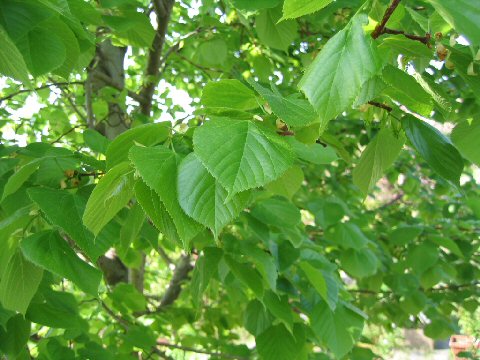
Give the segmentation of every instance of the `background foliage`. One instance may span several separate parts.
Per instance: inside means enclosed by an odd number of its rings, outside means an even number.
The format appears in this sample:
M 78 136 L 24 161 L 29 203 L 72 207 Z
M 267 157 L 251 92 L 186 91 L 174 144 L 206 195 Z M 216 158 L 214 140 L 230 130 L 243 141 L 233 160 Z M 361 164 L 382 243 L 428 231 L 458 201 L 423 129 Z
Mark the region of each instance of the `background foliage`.
M 0 131 L 0 353 L 9 359 L 104 359 L 208 357 L 246 359 L 372 359 L 380 357 L 372 331 L 362 331 L 371 326 L 391 333 L 401 328 L 421 328 L 432 339 L 443 339 L 460 330 L 456 319 L 478 315 L 480 194 L 478 187 L 480 156 L 480 3 L 469 0 L 384 1 L 230 0 L 177 1 L 171 0 L 3 0 L 0 4 Z M 470 332 L 479 324 L 467 323 Z

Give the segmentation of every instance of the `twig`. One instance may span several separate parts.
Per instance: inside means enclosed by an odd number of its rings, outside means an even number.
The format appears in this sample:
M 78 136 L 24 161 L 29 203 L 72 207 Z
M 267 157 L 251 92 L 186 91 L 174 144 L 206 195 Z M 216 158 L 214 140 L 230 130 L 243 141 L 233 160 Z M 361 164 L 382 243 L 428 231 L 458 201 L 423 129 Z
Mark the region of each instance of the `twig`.
M 23 93 L 41 90 L 47 88 L 54 86 L 60 87 L 65 86 L 80 84 L 81 84 L 85 83 L 82 81 L 74 81 L 70 82 L 61 82 L 46 84 L 43 85 L 33 89 L 22 89 L 15 92 L 4 97 L 0 97 L 0 103 L 1 103 L 6 100 L 8 100 L 18 95 Z
M 426 32 L 425 36 L 420 36 L 412 34 L 408 34 L 406 33 L 402 30 L 398 30 L 392 29 L 385 27 L 382 32 L 382 34 L 402 35 L 409 39 L 416 41 L 418 41 L 430 47 L 431 34 Z
M 93 109 L 92 94 L 93 90 L 92 85 L 92 73 L 90 67 L 87 70 L 87 77 L 86 81 L 84 85 L 85 101 L 85 105 L 87 117 L 87 122 L 88 128 L 93 129 L 94 129 L 96 121 L 95 120 L 95 115 Z
M 206 350 L 193 348 L 191 347 L 178 345 L 169 343 L 159 340 L 157 340 L 157 345 L 172 348 L 190 352 L 205 354 L 216 357 L 226 359 L 248 360 L 248 358 L 242 356 L 230 354 L 221 353 L 217 352 L 211 352 Z
M 376 107 L 381 108 L 387 111 L 387 112 L 391 112 L 393 110 L 392 107 L 389 106 L 383 103 L 381 103 L 373 101 L 369 101 L 368 104 L 369 104 Z
M 375 29 L 371 34 L 372 38 L 376 39 L 377 38 L 382 34 L 386 24 L 399 4 L 401 0 L 392 0 L 392 2 L 388 8 L 387 8 L 381 21 L 375 28 Z
M 84 126 L 82 123 L 81 125 L 77 125 L 73 127 L 59 136 L 59 137 L 54 140 L 50 142 L 50 144 L 54 144 L 58 142 L 64 137 L 71 133 L 75 130 Z
M 140 94 L 143 99 L 141 103 L 141 113 L 148 116 L 150 113 L 152 106 L 152 100 L 155 86 L 158 81 L 158 76 L 160 72 L 161 60 L 161 56 L 163 49 L 168 25 L 175 0 L 154 0 L 153 3 L 155 13 L 157 17 L 157 21 L 158 25 L 156 31 L 154 39 L 149 52 L 147 66 L 144 76 L 144 82 Z
M 124 329 L 128 330 L 128 329 L 130 325 L 128 321 L 124 319 L 120 316 L 116 315 L 113 310 L 108 307 L 103 301 L 99 300 L 102 306 L 110 316 L 116 320 Z

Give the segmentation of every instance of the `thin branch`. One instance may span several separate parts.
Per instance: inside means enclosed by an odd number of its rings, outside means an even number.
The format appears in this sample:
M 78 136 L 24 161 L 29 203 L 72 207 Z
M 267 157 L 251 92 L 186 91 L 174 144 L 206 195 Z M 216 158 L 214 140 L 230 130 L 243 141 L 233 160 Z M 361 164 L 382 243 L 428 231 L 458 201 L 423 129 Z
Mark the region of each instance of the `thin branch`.
M 181 350 L 188 352 L 192 352 L 196 353 L 205 354 L 215 357 L 220 358 L 227 359 L 248 360 L 248 358 L 238 355 L 228 354 L 216 352 L 213 352 L 201 349 L 191 348 L 193 347 L 183 346 L 169 343 L 159 340 L 157 340 L 157 345 Z
M 383 103 L 381 103 L 373 101 L 369 101 L 368 104 L 369 104 L 376 107 L 381 108 L 387 111 L 387 112 L 391 112 L 393 110 L 392 107 L 389 106 Z
M 82 123 L 81 125 L 77 125 L 73 127 L 59 136 L 59 137 L 54 140 L 50 142 L 50 144 L 54 144 L 58 142 L 64 137 L 71 133 L 75 130 L 84 126 Z
M 52 87 L 52 86 L 61 87 L 79 84 L 83 84 L 85 82 L 81 81 L 73 81 L 71 82 L 61 82 L 46 84 L 40 86 L 33 89 L 22 89 L 15 92 L 4 97 L 0 97 L 0 103 L 7 100 L 11 99 L 16 96 L 20 94 L 25 93 L 36 91 Z
M 143 99 L 141 103 L 141 112 L 145 115 L 149 116 L 152 106 L 152 100 L 155 87 L 158 81 L 158 77 L 160 73 L 161 61 L 161 57 L 165 41 L 165 38 L 171 14 L 175 0 L 153 0 L 154 11 L 156 12 L 158 26 L 157 27 L 155 36 L 148 55 L 148 61 L 144 76 L 145 81 L 140 92 L 140 94 Z
M 376 39 L 377 38 L 382 34 L 386 24 L 399 4 L 401 0 L 392 0 L 392 2 L 388 8 L 387 8 L 381 21 L 376 27 L 374 31 L 371 34 L 372 38 Z
M 85 105 L 87 117 L 87 120 L 88 128 L 93 129 L 94 129 L 96 121 L 95 120 L 95 115 L 93 109 L 92 95 L 93 91 L 92 84 L 92 73 L 90 68 L 88 68 L 87 71 L 87 78 L 84 86 L 85 100 Z
M 130 325 L 128 321 L 119 316 L 102 301 L 100 300 L 102 306 L 109 315 L 113 318 L 127 331 Z
M 418 41 L 430 47 L 431 34 L 426 32 L 425 36 L 420 36 L 412 34 L 408 34 L 406 33 L 402 30 L 398 30 L 392 29 L 385 27 L 382 32 L 382 34 L 402 35 L 409 39 L 416 41 Z

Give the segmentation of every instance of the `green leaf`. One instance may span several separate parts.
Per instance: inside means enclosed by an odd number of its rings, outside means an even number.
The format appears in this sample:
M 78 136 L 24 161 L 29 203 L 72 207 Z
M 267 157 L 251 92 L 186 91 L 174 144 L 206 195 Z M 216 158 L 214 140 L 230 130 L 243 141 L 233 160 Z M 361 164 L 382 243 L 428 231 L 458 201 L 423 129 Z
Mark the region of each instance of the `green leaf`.
M 338 157 L 335 151 L 332 147 L 328 146 L 324 146 L 320 144 L 316 143 L 312 144 L 305 144 L 299 141 L 293 137 L 288 137 L 287 141 L 292 147 L 295 152 L 300 159 L 317 165 L 325 165 L 329 164 L 338 159 Z
M 166 236 L 166 238 L 174 243 L 181 243 L 177 230 L 172 218 L 166 209 L 165 206 L 156 192 L 145 184 L 143 181 L 138 181 L 135 185 L 135 196 L 138 201 L 145 212 L 159 231 Z
M 389 128 L 383 128 L 369 144 L 363 152 L 359 162 L 353 171 L 353 182 L 362 192 L 366 196 L 370 190 L 374 187 L 378 180 L 382 177 L 384 173 L 393 163 L 398 156 L 403 146 L 404 142 L 402 138 L 394 136 Z
M 112 292 L 107 295 L 113 300 L 113 305 L 117 308 L 123 313 L 144 311 L 147 307 L 147 300 L 132 284 L 120 283 L 115 286 Z
M 382 74 L 382 78 L 389 86 L 384 90 L 384 94 L 404 105 L 413 111 L 428 117 L 433 109 L 433 103 L 431 97 L 414 78 L 403 71 L 390 65 L 387 65 Z
M 319 121 L 319 118 L 312 106 L 307 100 L 292 96 L 284 98 L 272 85 L 273 90 L 269 90 L 252 80 L 249 83 L 261 97 L 267 101 L 273 113 L 279 117 L 284 122 L 288 125 L 296 127 L 303 127 Z
M 256 269 L 247 263 L 241 263 L 233 259 L 231 256 L 225 255 L 224 257 L 225 261 L 232 272 L 242 283 L 252 290 L 255 295 L 258 299 L 262 299 L 264 291 L 263 282 L 261 277 Z
M 17 311 L 24 315 L 30 303 L 30 302 L 37 290 L 43 275 L 43 270 L 25 259 L 21 252 L 17 251 L 10 259 L 5 270 L 1 275 L 0 288 L 0 302 L 4 308 Z
M 336 358 L 343 358 L 353 347 L 355 343 L 360 336 L 363 328 L 363 320 L 360 315 L 343 305 L 339 304 L 335 311 L 331 311 L 326 303 L 322 302 L 315 306 L 310 318 L 312 328 L 316 336 L 335 354 Z
M 459 180 L 464 166 L 463 160 L 459 152 L 452 144 L 448 138 L 435 128 L 424 121 L 418 119 L 408 114 L 402 121 L 402 125 L 405 130 L 407 137 L 415 148 L 425 160 L 428 164 L 436 173 L 454 184 L 459 184 Z
M 207 288 L 211 279 L 218 270 L 218 265 L 221 259 L 222 259 L 223 253 L 221 249 L 212 247 L 208 247 L 203 250 L 203 255 L 197 261 L 194 268 L 192 277 L 191 288 L 192 300 L 197 308 L 200 305 L 203 293 Z
M 126 45 L 131 45 L 141 47 L 151 47 L 155 35 L 155 31 L 146 15 L 135 11 L 126 11 L 123 15 L 109 16 L 103 16 L 103 19 L 108 26 L 112 29 L 117 36 L 126 40 Z
M 110 143 L 110 142 L 107 138 L 96 131 L 91 129 L 86 129 L 83 133 L 83 137 L 84 141 L 89 148 L 95 152 L 100 152 L 98 153 L 106 154 L 107 149 Z
M 66 59 L 66 48 L 61 38 L 56 34 L 41 26 L 38 26 L 24 36 L 16 40 L 16 44 L 19 50 L 22 54 L 26 64 L 32 75 L 37 76 L 45 74 L 60 67 Z
M 305 274 L 306 277 L 310 283 L 315 289 L 320 296 L 326 301 L 331 309 L 334 310 L 337 304 L 329 301 L 327 284 L 325 279 L 322 273 L 322 271 L 317 269 L 308 263 L 306 262 L 301 262 L 299 265 L 302 270 Z
M 69 279 L 74 283 L 82 290 L 94 296 L 98 296 L 98 287 L 102 278 L 102 273 L 79 258 L 66 242 L 57 232 L 49 231 L 43 231 L 30 236 L 24 239 L 21 244 L 22 251 L 26 258 L 35 264 L 59 276 Z
M 120 231 L 119 243 L 117 247 L 119 256 L 124 259 L 127 255 L 130 246 L 138 236 L 145 221 L 145 214 L 139 204 L 134 204 L 130 209 L 123 223 L 122 227 Z M 136 267 L 132 264 L 126 264 L 131 267 Z M 128 261 L 123 261 L 126 263 Z
M 335 226 L 329 230 L 327 238 L 331 241 L 337 244 L 345 249 L 350 249 L 350 248 L 358 250 L 364 248 L 370 241 L 364 234 L 356 224 L 349 222 L 347 223 L 340 223 Z
M 255 23 L 256 28 L 259 40 L 266 45 L 274 49 L 286 51 L 291 44 L 295 40 L 297 33 L 297 23 L 292 20 L 286 20 L 279 23 L 282 13 L 280 7 L 279 8 L 262 10 L 256 18 Z
M 134 187 L 134 181 L 133 170 L 129 164 L 125 162 L 117 165 L 105 174 L 99 181 L 88 200 L 85 211 L 83 215 L 83 223 L 96 237 L 106 224 L 126 205 L 133 195 Z
M 26 318 L 38 324 L 54 328 L 73 329 L 77 329 L 81 331 L 86 331 L 88 328 L 88 323 L 80 317 L 77 302 L 73 294 L 65 292 L 50 291 L 43 291 L 43 296 L 44 298 L 42 302 L 33 302 L 28 309 L 26 316 Z
M 368 248 L 356 249 L 352 248 L 341 252 L 339 259 L 341 263 L 343 268 L 346 272 L 352 276 L 357 278 L 361 278 L 374 275 L 377 271 L 378 267 L 378 260 L 374 253 Z
M 196 129 L 193 138 L 195 152 L 208 170 L 228 192 L 229 196 L 253 188 L 262 186 L 280 177 L 293 164 L 293 153 L 289 145 L 279 136 L 271 131 L 264 128 L 252 121 L 234 120 L 211 120 L 204 125 Z
M 266 189 L 271 192 L 275 194 L 283 196 L 289 199 L 291 199 L 295 193 L 299 190 L 304 180 L 304 174 L 300 166 L 294 165 L 289 169 L 278 179 L 266 185 Z
M 421 57 L 428 59 L 433 59 L 433 50 L 422 43 L 400 36 L 391 36 L 383 38 L 379 49 L 384 48 L 382 47 L 393 48 L 397 52 L 407 56 L 416 58 Z
M 266 311 L 265 306 L 259 301 L 255 299 L 249 302 L 244 313 L 244 326 L 252 335 L 256 336 L 260 334 L 266 330 L 273 323 L 273 318 L 270 313 Z
M 240 110 L 244 111 L 257 108 L 259 105 L 255 96 L 254 92 L 237 79 L 225 79 L 214 82 L 208 82 L 203 90 L 201 100 L 201 104 L 208 108 L 223 108 Z
M 225 40 L 221 38 L 215 38 L 206 42 L 201 42 L 197 49 L 196 55 L 199 64 L 206 67 L 213 66 L 222 66 L 227 59 L 228 53 L 228 48 L 227 44 Z
M 353 18 L 347 26 L 330 39 L 306 71 L 299 84 L 299 88 L 304 92 L 319 115 L 322 122 L 327 122 L 348 108 L 359 94 L 364 83 L 381 71 L 382 65 L 374 43 L 370 36 L 365 34 L 362 26 L 366 21 L 366 16 L 361 15 Z
M 128 154 L 131 147 L 136 144 L 140 144 L 146 146 L 152 146 L 166 140 L 170 134 L 171 130 L 171 124 L 167 122 L 141 125 L 128 130 L 115 138 L 110 144 L 107 149 L 106 155 L 107 161 L 107 170 L 124 161 L 128 161 Z
M 284 198 L 278 197 L 273 197 L 258 202 L 251 211 L 252 216 L 266 224 L 267 224 L 279 227 L 294 227 L 301 223 L 301 214 L 299 209 L 293 204 Z
M 464 35 L 465 35 L 472 45 L 480 45 L 480 34 L 478 30 L 478 25 L 480 22 L 480 5 L 477 1 L 461 0 L 429 0 L 429 1 L 445 20 L 459 32 Z
M 195 154 L 191 153 L 180 163 L 178 171 L 178 180 L 177 184 L 178 198 L 180 205 L 187 215 L 211 229 L 216 238 L 223 227 L 237 217 L 247 204 L 250 196 L 248 192 L 242 192 L 227 198 L 227 191 L 210 174 Z
M 320 10 L 330 4 L 334 0 L 319 0 L 315 1 L 307 0 L 285 0 L 283 7 L 283 19 L 288 19 L 300 17 L 309 14 L 313 13 Z
M 281 0 L 257 0 L 253 1 L 249 0 L 231 0 L 232 4 L 237 8 L 242 10 L 253 11 L 261 9 L 270 8 L 276 7 L 276 6 L 280 4 Z
M 30 81 L 28 75 L 28 70 L 22 55 L 3 28 L 0 25 L 0 43 L 2 44 L 0 47 L 0 73 L 7 76 L 11 77 L 22 82 L 26 86 L 30 86 Z
M 109 248 L 102 246 L 94 241 L 94 235 L 83 225 L 82 218 L 86 205 L 86 201 L 82 197 L 64 190 L 59 190 L 44 188 L 30 188 L 27 192 L 32 200 L 37 204 L 50 222 L 55 225 L 63 229 L 90 258 L 93 262 Z
M 296 359 L 299 352 L 303 345 L 303 343 L 298 342 L 292 334 L 286 329 L 284 325 L 281 324 L 272 326 L 255 338 L 258 353 L 261 355 L 262 359 L 269 360 L 291 360 Z
M 465 158 L 480 167 L 480 119 L 475 119 L 471 121 L 467 120 L 462 121 L 456 125 L 451 134 L 451 138 L 456 147 Z
M 31 175 L 37 171 L 41 164 L 41 159 L 35 159 L 30 162 L 24 165 L 15 173 L 10 177 L 4 187 L 1 202 L 8 196 L 14 193 L 29 179 Z
M 464 258 L 464 255 L 460 248 L 455 241 L 449 238 L 444 237 L 440 236 L 431 236 L 428 238 L 440 246 L 448 250 L 452 253 L 456 255 L 461 258 Z
M 395 245 L 402 246 L 412 242 L 423 232 L 423 228 L 418 226 L 414 226 L 402 225 L 394 229 L 389 235 L 389 241 Z
M 8 320 L 5 330 L 0 325 L 0 352 L 6 354 L 8 358 L 17 359 L 23 359 L 19 356 L 18 358 L 17 356 L 25 347 L 30 337 L 31 323 L 25 319 L 21 314 L 16 314 Z
M 175 226 L 176 231 L 185 248 L 187 248 L 191 239 L 201 231 L 201 226 L 190 218 L 182 209 L 179 202 L 177 190 L 177 179 L 179 159 L 175 153 L 167 148 L 162 146 L 158 146 L 153 148 L 137 147 L 133 147 L 130 152 L 130 158 L 138 172 L 148 186 L 155 191 L 164 206 Z M 154 205 L 158 215 L 151 212 L 151 216 L 162 216 L 162 206 L 155 202 Z M 152 220 L 156 223 L 166 220 L 157 217 Z M 168 224 L 158 224 L 160 228 L 164 229 L 168 228 Z M 153 197 L 151 201 L 156 201 Z M 143 201 L 144 206 L 146 201 Z
M 430 242 L 422 242 L 421 244 L 412 246 L 410 247 L 407 256 L 406 254 L 405 264 L 413 269 L 413 273 L 420 275 L 437 263 L 439 259 L 438 246 Z
M 293 315 L 291 307 L 288 301 L 288 297 L 284 296 L 279 296 L 270 290 L 264 294 L 263 301 L 267 308 L 275 318 L 283 322 L 283 323 L 291 332 L 293 329 Z

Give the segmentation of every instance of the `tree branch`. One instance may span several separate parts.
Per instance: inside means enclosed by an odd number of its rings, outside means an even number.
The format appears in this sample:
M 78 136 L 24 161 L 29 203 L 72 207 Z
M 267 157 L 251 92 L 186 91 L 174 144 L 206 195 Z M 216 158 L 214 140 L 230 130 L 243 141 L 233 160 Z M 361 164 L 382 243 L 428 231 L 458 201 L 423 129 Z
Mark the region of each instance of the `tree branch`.
M 211 356 L 219 358 L 228 359 L 247 360 L 248 358 L 238 355 L 228 354 L 216 352 L 213 352 L 201 349 L 198 349 L 190 347 L 173 344 L 159 340 L 157 340 L 157 345 L 166 347 L 170 348 L 179 349 L 187 352 L 191 352 L 210 355 Z
M 408 34 L 406 33 L 402 30 L 398 30 L 392 29 L 385 27 L 382 32 L 382 34 L 402 35 L 409 39 L 416 41 L 418 41 L 430 47 L 431 34 L 426 32 L 425 36 L 420 36 L 412 34 Z
M 181 291 L 181 287 L 183 283 L 187 278 L 189 273 L 194 267 L 190 264 L 191 259 L 190 255 L 182 255 L 178 261 L 167 289 L 162 297 L 161 297 L 159 306 L 155 310 L 151 311 L 144 311 L 136 313 L 135 315 L 139 316 L 158 313 L 164 310 L 164 308 L 174 303 L 180 295 Z
M 181 290 L 181 286 L 184 280 L 187 279 L 189 273 L 193 268 L 190 262 L 190 255 L 182 255 L 179 260 L 174 271 L 172 278 L 166 291 L 164 295 L 161 300 L 159 307 L 156 311 L 164 310 L 162 309 L 170 305 L 179 297 Z
M 158 81 L 158 76 L 160 73 L 161 57 L 165 41 L 165 38 L 171 14 L 175 0 L 153 0 L 154 10 L 156 14 L 158 23 L 155 36 L 148 55 L 148 61 L 146 70 L 144 76 L 144 83 L 140 92 L 140 94 L 143 99 L 141 103 L 141 112 L 145 115 L 149 116 L 152 106 L 152 100 L 155 87 Z
M 33 89 L 22 89 L 15 92 L 6 96 L 0 98 L 0 103 L 7 100 L 11 99 L 16 96 L 23 93 L 26 93 L 40 90 L 54 86 L 58 87 L 62 87 L 79 84 L 83 84 L 85 82 L 81 81 L 73 81 L 71 82 L 59 82 L 55 83 L 45 84 Z
M 372 38 L 375 39 L 379 37 L 382 34 L 386 24 L 399 4 L 401 0 L 392 0 L 392 2 L 388 8 L 387 8 L 381 21 L 376 27 L 374 31 L 371 34 Z
M 373 101 L 369 101 L 368 104 L 385 110 L 388 112 L 391 112 L 393 110 L 392 107 L 389 106 L 383 103 L 381 103 Z

